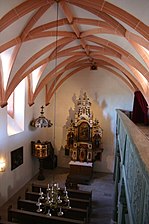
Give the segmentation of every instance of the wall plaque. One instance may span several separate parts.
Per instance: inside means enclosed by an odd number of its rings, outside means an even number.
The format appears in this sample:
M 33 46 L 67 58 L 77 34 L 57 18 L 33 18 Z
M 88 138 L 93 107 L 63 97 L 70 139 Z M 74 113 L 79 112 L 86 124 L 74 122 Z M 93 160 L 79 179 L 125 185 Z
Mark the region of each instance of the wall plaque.
M 23 146 L 17 149 L 12 151 L 11 154 L 11 170 L 13 170 L 22 164 L 23 164 Z

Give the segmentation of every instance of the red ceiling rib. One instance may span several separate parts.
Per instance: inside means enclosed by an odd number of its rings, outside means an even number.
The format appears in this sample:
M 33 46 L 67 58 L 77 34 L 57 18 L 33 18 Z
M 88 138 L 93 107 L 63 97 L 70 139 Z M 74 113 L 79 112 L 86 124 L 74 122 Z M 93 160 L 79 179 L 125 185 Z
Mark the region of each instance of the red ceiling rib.
M 6 91 L 4 91 L 3 84 L 3 76 L 1 68 L 0 81 L 0 105 L 5 106 L 10 95 L 22 79 L 28 76 L 29 88 L 28 92 L 29 96 L 29 105 L 33 104 L 34 101 L 40 91 L 46 86 L 47 89 L 45 99 L 46 97 L 46 105 L 58 87 L 59 88 L 62 84 L 62 83 L 72 75 L 84 68 L 89 67 L 94 62 L 100 67 L 108 70 L 115 75 L 116 75 L 122 72 L 126 78 L 119 76 L 129 87 L 135 90 L 138 88 L 149 102 L 148 92 L 145 92 L 138 78 L 132 70 L 132 75 L 126 68 L 135 68 L 149 83 L 149 73 L 147 68 L 132 54 L 108 39 L 99 37 L 103 34 L 108 36 L 112 35 L 121 38 L 122 41 L 128 41 L 131 46 L 138 52 L 139 56 L 143 59 L 147 66 L 149 65 L 149 61 L 147 49 L 149 50 L 149 45 L 148 41 L 149 37 L 149 27 L 141 21 L 129 13 L 118 7 L 106 1 L 100 0 L 59 0 L 59 10 L 62 10 L 63 14 L 63 18 L 59 18 L 58 25 L 59 25 L 59 29 L 57 33 L 59 37 L 57 47 L 57 56 L 62 58 L 63 60 L 57 67 L 47 74 L 44 74 L 45 78 L 40 79 L 34 94 L 32 93 L 31 76 L 32 71 L 42 65 L 47 65 L 50 61 L 55 59 L 56 53 L 55 49 L 56 45 L 55 42 L 48 44 L 42 48 L 21 64 L 15 74 L 12 73 L 12 69 L 16 62 L 16 59 L 21 48 L 24 42 L 27 44 L 31 41 L 33 42 L 37 39 L 41 41 L 46 38 L 57 35 L 55 29 L 58 21 L 50 21 L 36 26 L 37 23 L 52 6 L 57 3 L 57 1 L 51 0 L 27 0 L 5 14 L 0 21 L 0 30 L 11 29 L 11 25 L 16 22 L 21 18 L 29 13 L 32 13 L 32 15 L 27 23 L 22 25 L 22 30 L 20 34 L 17 33 L 15 38 L 4 43 L 0 47 L 0 51 L 3 52 L 12 47 L 14 47 L 10 65 L 10 74 Z M 86 10 L 86 14 L 82 14 L 80 18 L 76 17 L 74 7 L 78 7 L 81 9 Z M 56 79 L 57 87 L 54 86 L 48 89 L 48 83 L 52 81 L 52 77 Z M 139 33 L 138 35 L 129 30 L 124 27 L 125 24 Z M 120 65 L 116 62 L 117 57 L 123 62 L 124 66 Z M 87 18 L 87 12 L 92 13 L 92 18 Z M 43 59 L 42 55 L 49 53 L 50 54 Z M 73 71 L 67 74 L 67 71 L 71 68 Z M 74 47 L 70 47 L 70 43 L 74 43 Z M 65 30 L 68 25 L 71 30 Z M 111 68 L 117 68 L 117 72 Z M 80 29 L 83 25 L 83 30 Z M 87 25 L 91 28 L 86 28 Z M 60 76 L 63 81 L 60 81 Z
M 32 11 L 48 4 L 49 5 L 51 5 L 51 3 L 54 3 L 54 0 L 49 1 L 45 0 L 37 0 L 39 1 L 33 0 L 29 0 L 27 1 L 26 1 L 16 7 L 10 11 L 5 15 L 4 14 L 4 18 L 3 16 L 1 20 L 0 32 L 2 31 L 13 23 L 17 20 L 22 17 L 28 13 Z

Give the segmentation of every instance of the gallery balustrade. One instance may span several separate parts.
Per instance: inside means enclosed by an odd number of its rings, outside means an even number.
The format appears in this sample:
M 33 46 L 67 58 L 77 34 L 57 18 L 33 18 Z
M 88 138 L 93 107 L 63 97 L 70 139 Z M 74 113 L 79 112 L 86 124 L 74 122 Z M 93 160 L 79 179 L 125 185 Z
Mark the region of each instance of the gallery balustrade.
M 149 141 L 147 137 L 139 129 L 121 110 L 117 110 L 116 138 L 115 163 L 114 173 L 115 187 L 115 200 L 114 221 L 120 224 L 130 223 L 133 224 L 145 224 L 149 223 Z

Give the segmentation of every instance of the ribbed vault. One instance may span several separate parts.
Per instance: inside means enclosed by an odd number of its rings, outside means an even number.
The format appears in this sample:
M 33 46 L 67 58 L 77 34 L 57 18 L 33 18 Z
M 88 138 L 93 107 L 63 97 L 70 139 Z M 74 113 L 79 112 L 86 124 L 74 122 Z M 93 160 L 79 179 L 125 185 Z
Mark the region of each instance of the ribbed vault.
M 45 87 L 45 104 L 47 105 L 56 90 L 71 76 L 86 68 L 90 68 L 92 65 L 96 65 L 98 69 L 102 68 L 106 70 L 110 71 L 111 75 L 115 75 L 121 79 L 132 91 L 140 90 L 149 104 L 149 73 L 148 69 L 149 63 L 149 28 L 144 22 L 116 5 L 112 4 L 108 1 L 98 0 L 61 0 L 57 1 L 51 0 L 15 0 L 13 5 L 12 1 L 9 7 L 0 7 L 3 15 L 0 22 L 1 40 L 1 45 L 0 49 L 1 53 L 0 88 L 0 106 L 4 107 L 7 103 L 9 97 L 16 87 L 26 76 L 28 80 L 28 101 L 29 105 L 33 104 L 40 91 Z M 39 79 L 35 89 L 33 89 L 33 72 L 38 69 L 39 75 Z M 5 63 L 7 67 L 7 75 L 4 67 L 4 59 L 5 54 L 9 56 Z M 144 0 L 146 4 L 146 9 L 149 9 L 149 2 Z M 4 84 L 4 77 L 8 76 L 6 86 Z M 4 4 L 9 0 L 5 0 L 0 4 Z M 57 8 L 58 10 L 58 22 L 57 19 Z

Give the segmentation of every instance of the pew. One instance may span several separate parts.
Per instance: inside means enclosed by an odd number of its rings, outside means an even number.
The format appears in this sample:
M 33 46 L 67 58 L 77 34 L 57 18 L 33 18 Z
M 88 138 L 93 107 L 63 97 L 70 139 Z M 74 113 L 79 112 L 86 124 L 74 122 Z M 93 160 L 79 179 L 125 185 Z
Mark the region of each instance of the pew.
M 75 198 L 87 200 L 91 201 L 89 203 L 90 212 L 91 212 L 92 206 L 92 191 L 86 191 L 75 189 L 67 189 L 69 197 L 71 198 Z M 38 192 L 39 194 L 41 188 L 42 192 L 46 194 L 47 188 L 47 186 L 45 185 L 37 184 L 33 183 L 32 186 L 32 191 L 34 192 Z M 62 189 L 61 187 L 61 192 L 64 191 L 63 187 Z
M 88 208 L 86 209 L 72 208 L 62 207 L 62 211 L 64 212 L 63 217 L 68 218 L 70 218 L 80 220 L 85 220 L 85 218 L 88 223 L 88 221 L 89 215 Z M 34 212 L 36 212 L 37 208 L 36 202 L 32 201 L 19 198 L 17 202 L 17 208 L 23 210 Z M 49 207 L 50 209 L 50 206 L 44 203 L 41 207 L 43 209 L 43 213 L 47 214 Z M 54 212 L 51 210 L 52 215 L 57 216 L 56 212 Z
M 0 219 L 0 224 L 20 224 L 17 222 L 18 223 L 15 222 L 11 222 L 7 221 L 3 220 L 5 221 L 1 220 Z
M 77 189 L 67 189 L 69 197 L 74 198 L 85 199 L 93 201 L 92 200 L 92 191 L 85 191 Z M 46 185 L 42 185 L 33 183 L 32 186 L 32 191 L 35 192 L 40 192 L 40 187 L 43 192 L 44 193 L 46 193 L 47 186 Z M 62 191 L 65 189 L 61 188 L 61 192 Z
M 86 224 L 86 220 L 79 220 L 62 217 L 54 216 L 48 216 L 44 214 L 41 214 L 33 212 L 18 209 L 10 208 L 8 210 L 8 221 L 13 222 L 13 221 L 17 222 L 16 221 L 20 224 L 31 224 L 29 223 L 36 224 L 54 224 L 58 224 L 56 223 L 63 224 Z
M 70 206 L 76 208 L 80 208 L 85 209 L 89 208 L 89 213 L 91 212 L 90 207 L 91 207 L 91 203 L 90 200 L 81 199 L 75 198 L 69 198 L 70 202 Z M 36 201 L 37 203 L 39 196 L 40 198 L 39 193 L 36 192 L 26 191 L 25 194 L 25 199 L 27 200 Z M 42 203 L 42 200 L 41 201 Z
M 18 222 L 10 222 L 6 220 L 2 220 L 1 215 L 0 217 L 0 224 L 18 224 Z
M 89 200 L 92 202 L 92 191 L 86 191 L 73 189 L 69 189 L 67 190 L 68 192 L 70 197 L 75 198 L 79 198 Z

